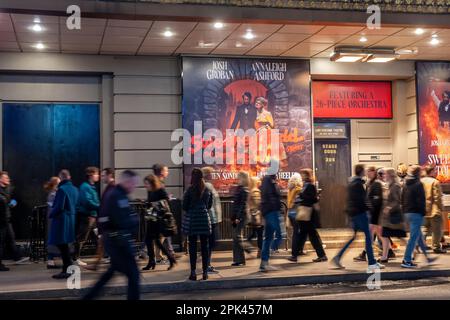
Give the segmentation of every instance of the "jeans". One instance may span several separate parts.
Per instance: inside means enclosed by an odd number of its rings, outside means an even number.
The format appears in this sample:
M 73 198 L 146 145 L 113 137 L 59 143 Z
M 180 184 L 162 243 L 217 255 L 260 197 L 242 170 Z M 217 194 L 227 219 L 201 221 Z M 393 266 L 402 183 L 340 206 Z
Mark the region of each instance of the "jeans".
M 201 250 L 202 261 L 202 265 L 203 273 L 207 271 L 209 261 L 208 256 L 208 235 L 191 235 L 188 237 L 189 241 L 189 248 L 190 262 L 191 272 L 195 272 L 196 268 L 197 258 L 197 240 L 200 236 Z
M 279 211 L 274 211 L 267 213 L 264 217 L 265 220 L 264 237 L 261 254 L 261 259 L 264 263 L 268 261 L 270 256 L 270 248 L 271 248 L 274 236 L 274 233 L 281 234 L 280 217 L 279 219 L 280 213 Z
M 336 257 L 340 260 L 345 252 L 349 247 L 355 239 L 358 231 L 364 232 L 365 236 L 365 245 L 367 256 L 369 266 L 376 263 L 373 252 L 371 235 L 369 229 L 369 221 L 367 213 L 362 213 L 355 216 L 351 217 L 351 219 L 354 231 L 354 235 L 352 237 L 344 246 L 339 252 Z
M 271 249 L 275 251 L 278 250 L 281 243 L 284 237 L 285 239 L 286 235 L 286 229 L 283 215 L 279 214 L 279 220 L 280 228 L 277 230 L 275 234 L 275 238 L 272 244 L 272 248 Z
M 132 249 L 130 244 L 123 246 L 118 246 L 112 243 L 109 238 L 105 237 L 104 242 L 105 248 L 111 259 L 111 263 L 109 269 L 105 272 L 94 286 L 86 295 L 83 299 L 88 300 L 94 299 L 98 295 L 100 291 L 113 276 L 116 271 L 117 271 L 126 275 L 128 279 L 128 291 L 127 296 L 128 300 L 139 300 L 140 294 L 139 284 L 140 276 L 137 264 L 134 255 L 134 250 Z
M 216 246 L 217 242 L 217 231 L 218 227 L 216 226 L 219 224 L 211 224 L 211 235 L 209 236 L 208 243 L 208 265 L 211 266 L 211 260 L 212 252 Z
M 421 227 L 423 223 L 424 217 L 423 215 L 416 213 L 407 213 L 406 215 L 410 228 L 410 237 L 405 250 L 404 259 L 405 262 L 412 262 L 412 255 L 415 248 L 418 243 L 422 251 L 426 256 L 426 247 L 421 230 Z
M 7 248 L 10 252 L 12 255 L 13 259 L 17 261 L 21 258 L 21 256 L 17 248 L 15 240 L 15 236 L 13 228 L 11 223 L 7 223 L 6 225 L 0 227 L 0 265 L 3 257 L 3 247 Z
M 432 217 L 425 217 L 425 229 L 424 238 L 425 238 L 431 234 L 432 236 L 432 243 L 433 249 L 440 249 L 441 247 L 441 243 L 440 243 L 442 236 L 443 233 L 442 228 L 442 216 L 438 214 Z
M 300 231 L 298 237 L 298 247 L 303 250 L 307 237 L 309 239 L 319 258 L 325 257 L 326 256 L 325 252 L 323 248 L 321 239 L 313 222 L 309 221 L 298 221 L 298 227 Z

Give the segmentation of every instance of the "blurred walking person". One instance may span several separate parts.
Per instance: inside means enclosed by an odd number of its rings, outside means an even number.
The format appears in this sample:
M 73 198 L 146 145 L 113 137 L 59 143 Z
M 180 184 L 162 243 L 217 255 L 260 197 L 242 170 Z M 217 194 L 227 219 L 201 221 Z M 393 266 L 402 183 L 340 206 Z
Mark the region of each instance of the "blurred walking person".
M 441 239 L 443 234 L 442 217 L 443 206 L 442 195 L 442 191 L 440 183 L 436 178 L 437 172 L 436 167 L 432 165 L 428 165 L 424 169 L 426 176 L 420 180 L 423 184 L 425 192 L 426 204 L 425 227 L 425 240 L 428 235 L 432 234 L 432 243 L 433 253 L 442 254 L 447 252 L 441 245 Z
M 77 224 L 76 228 L 77 236 L 77 240 L 75 244 L 74 259 L 76 264 L 80 266 L 87 266 L 87 263 L 81 260 L 80 258 L 84 243 L 88 241 L 89 238 L 96 228 L 96 223 L 97 217 L 100 207 L 100 202 L 98 193 L 95 185 L 100 179 L 99 169 L 95 167 L 89 167 L 85 169 L 86 181 L 81 184 L 79 192 L 79 204 L 77 216 Z
M 276 174 L 264 176 L 261 187 L 261 211 L 265 222 L 264 231 L 264 237 L 261 255 L 261 262 L 259 270 L 261 272 L 265 272 L 277 269 L 269 265 L 270 251 L 273 241 L 275 233 L 281 234 L 280 216 L 282 215 L 281 210 L 281 203 L 280 190 L 276 180 Z
M 358 231 L 365 233 L 365 245 L 368 264 L 368 270 L 380 269 L 384 268 L 384 265 L 377 263 L 374 257 L 372 245 L 372 237 L 369 228 L 368 206 L 366 201 L 367 196 L 363 178 L 366 174 L 364 165 L 360 164 L 357 164 L 354 169 L 355 176 L 351 178 L 348 188 L 347 212 L 351 220 L 354 233 L 352 237 L 331 261 L 333 267 L 339 269 L 345 268 L 340 262 L 343 255 L 355 239 Z
M 84 297 L 85 300 L 90 300 L 95 298 L 106 284 L 114 275 L 117 271 L 127 276 L 128 280 L 128 285 L 127 300 L 137 300 L 140 298 L 139 279 L 139 272 L 135 257 L 135 253 L 133 248 L 134 240 L 134 236 L 137 232 L 139 222 L 137 214 L 133 212 L 130 206 L 128 195 L 132 193 L 136 188 L 139 182 L 139 177 L 134 171 L 128 170 L 124 170 L 120 175 L 118 183 L 107 195 L 104 201 L 106 215 L 99 222 L 101 225 L 105 249 L 111 259 L 111 263 L 107 271 L 103 274 L 95 285 L 88 292 Z
M 169 175 L 169 170 L 167 166 L 163 164 L 153 164 L 152 169 L 154 174 L 158 179 L 160 184 L 165 188 L 165 184 L 167 179 Z M 175 253 L 172 244 L 172 237 L 165 237 L 161 235 L 160 237 L 160 241 L 164 246 L 169 253 L 174 257 Z M 160 248 L 157 245 L 155 248 L 156 263 L 166 264 L 168 259 L 170 261 L 169 257 L 167 256 L 167 260 L 162 256 Z M 170 200 L 171 196 L 168 195 Z
M 60 252 L 63 263 L 62 272 L 53 276 L 54 279 L 67 279 L 71 274 L 67 273 L 67 269 L 72 263 L 69 246 L 71 244 L 75 241 L 75 227 L 76 211 L 79 195 L 78 189 L 72 184 L 70 172 L 64 169 L 60 171 L 59 176 L 61 181 L 58 186 L 53 205 L 49 218 L 51 219 L 51 224 L 48 245 L 53 245 L 57 246 Z
M 325 252 L 322 243 L 319 233 L 317 232 L 317 228 L 320 227 L 320 220 L 318 206 L 318 198 L 317 189 L 314 184 L 314 179 L 312 169 L 301 169 L 300 173 L 303 183 L 302 188 L 295 201 L 298 207 L 306 207 L 308 211 L 310 211 L 309 217 L 299 220 L 298 215 L 296 218 L 298 225 L 299 233 L 297 237 L 298 244 L 298 248 L 304 249 L 303 248 L 308 237 L 317 254 L 317 258 L 312 260 L 315 262 L 324 262 L 328 260 Z M 289 259 L 292 261 L 296 261 L 296 259 Z
M 51 231 L 51 221 L 50 216 L 51 212 L 55 199 L 58 186 L 61 181 L 60 178 L 55 176 L 50 178 L 44 185 L 44 189 L 47 193 L 47 220 L 48 218 L 47 225 L 47 240 Z M 59 250 L 56 246 L 52 245 L 47 245 L 47 269 L 53 269 L 60 268 L 56 264 L 54 258 L 59 256 Z
M 149 207 L 153 209 L 152 213 L 154 213 L 147 222 L 147 227 L 145 241 L 146 242 L 149 260 L 147 265 L 141 270 L 146 270 L 155 269 L 156 264 L 155 253 L 155 245 L 160 249 L 162 253 L 168 257 L 170 264 L 168 270 L 171 270 L 175 266 L 176 262 L 174 257 L 170 251 L 161 243 L 162 231 L 163 233 L 161 222 L 163 212 L 158 208 L 162 207 L 168 210 L 169 206 L 169 196 L 164 186 L 160 182 L 157 176 L 151 174 L 144 178 L 144 184 L 148 192 L 147 201 Z
M 116 185 L 115 180 L 114 169 L 110 168 L 106 168 L 101 171 L 101 182 L 104 184 L 105 188 L 102 195 L 101 200 L 99 212 L 97 220 L 98 235 L 97 248 L 97 258 L 94 264 L 86 266 L 86 269 L 93 270 L 97 270 L 98 266 L 102 260 L 105 256 L 103 233 L 101 225 L 101 220 L 108 216 L 105 205 L 105 200 L 112 191 Z
M 300 231 L 299 229 L 299 225 L 296 219 L 298 203 L 296 205 L 295 201 L 302 190 L 303 185 L 301 176 L 299 173 L 295 173 L 288 181 L 288 193 L 287 198 L 288 218 L 290 223 L 292 227 L 291 246 L 291 256 L 287 259 L 293 262 L 296 262 L 301 250 L 299 246 L 299 235 Z
M 200 170 L 202 170 L 204 177 L 205 182 L 205 186 L 212 194 L 213 198 L 213 202 L 209 212 L 210 217 L 211 221 L 211 234 L 208 240 L 208 272 L 211 273 L 217 273 L 217 272 L 211 263 L 212 253 L 217 243 L 217 236 L 219 225 L 222 221 L 222 213 L 221 202 L 219 194 L 212 184 L 213 177 L 212 175 L 215 170 L 211 167 L 204 167 Z
M 421 227 L 423 223 L 426 212 L 426 199 L 424 186 L 420 180 L 420 176 L 421 170 L 420 166 L 414 165 L 409 168 L 408 175 L 405 180 L 405 184 L 402 191 L 402 205 L 403 211 L 406 216 L 410 229 L 410 237 L 405 252 L 403 261 L 400 267 L 407 268 L 413 268 L 417 267 L 417 264 L 413 262 L 412 254 L 417 244 L 418 244 L 427 260 L 428 264 L 430 264 L 436 259 L 431 257 L 427 254 L 427 250 L 421 230 Z
M 264 228 L 262 219 L 261 208 L 261 193 L 260 186 L 261 182 L 258 177 L 250 177 L 249 195 L 249 199 L 248 203 L 249 207 L 249 219 L 248 223 L 249 233 L 247 238 L 247 242 L 251 244 L 252 239 L 256 236 L 257 240 L 257 245 L 258 249 L 257 258 L 261 258 L 261 254 L 263 239 L 263 232 Z
M 371 238 L 373 242 L 375 236 L 381 238 L 381 234 L 380 217 L 383 206 L 383 181 L 379 178 L 384 176 L 384 171 L 378 170 L 373 166 L 370 166 L 367 170 L 367 175 L 368 179 L 367 186 L 367 199 L 370 215 L 369 229 L 371 234 Z M 361 254 L 354 258 L 355 261 L 366 261 L 366 250 L 363 250 Z
M 249 246 L 245 246 L 243 240 L 243 232 L 247 223 L 249 192 L 248 185 L 249 187 L 249 177 L 248 173 L 244 171 L 240 171 L 238 174 L 238 185 L 235 191 L 233 201 L 231 218 L 233 246 L 233 262 L 231 266 L 243 266 L 246 264 L 245 257 L 245 252 L 251 253 L 250 252 Z
M 213 203 L 213 195 L 205 185 L 205 183 L 201 169 L 193 168 L 191 175 L 191 184 L 184 194 L 183 201 L 183 208 L 184 212 L 182 224 L 183 233 L 188 236 L 189 246 L 190 266 L 191 272 L 189 278 L 189 280 L 197 281 L 196 269 L 197 257 L 197 241 L 200 237 L 202 262 L 202 269 L 203 273 L 202 277 L 203 281 L 208 279 L 208 269 L 209 259 L 208 240 L 211 233 L 211 223 L 209 213 L 208 213 Z
M 388 188 L 388 190 L 381 219 L 382 229 L 382 243 L 383 249 L 382 256 L 378 261 L 382 263 L 387 263 L 389 260 L 389 252 L 391 249 L 391 243 L 390 238 L 393 237 L 402 239 L 406 237 L 405 224 L 404 218 L 401 206 L 401 193 L 402 189 L 396 171 L 392 168 L 385 168 L 386 176 L 386 181 Z

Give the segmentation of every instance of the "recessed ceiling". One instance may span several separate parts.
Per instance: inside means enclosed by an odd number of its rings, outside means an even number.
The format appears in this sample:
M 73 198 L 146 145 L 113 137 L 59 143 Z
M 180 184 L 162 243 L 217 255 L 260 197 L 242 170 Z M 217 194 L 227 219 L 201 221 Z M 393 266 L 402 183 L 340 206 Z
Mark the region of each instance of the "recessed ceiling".
M 393 26 L 370 30 L 363 26 L 299 25 L 228 23 L 218 24 L 203 22 L 159 21 L 149 21 L 85 18 L 81 19 L 81 30 L 68 30 L 65 17 L 0 13 L 0 51 L 9 52 L 46 52 L 121 55 L 167 55 L 190 54 L 223 55 L 273 56 L 306 58 L 317 57 L 329 57 L 334 47 L 340 45 L 374 47 L 388 47 L 413 50 L 414 54 L 401 55 L 400 59 L 421 59 L 450 60 L 450 29 L 424 28 L 418 31 L 412 27 Z M 430 41 L 433 34 L 438 38 L 438 44 L 432 45 Z M 38 50 L 38 44 L 42 44 L 44 48 Z

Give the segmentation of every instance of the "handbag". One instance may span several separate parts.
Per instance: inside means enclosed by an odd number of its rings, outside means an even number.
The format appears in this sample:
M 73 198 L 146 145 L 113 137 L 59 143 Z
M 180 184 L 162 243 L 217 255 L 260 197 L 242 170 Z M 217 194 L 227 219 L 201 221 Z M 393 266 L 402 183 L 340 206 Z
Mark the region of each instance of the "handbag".
M 261 226 L 262 224 L 261 214 L 260 210 L 256 209 L 251 209 L 250 212 L 250 218 L 249 225 L 254 227 Z
M 312 207 L 302 206 L 298 206 L 297 208 L 296 221 L 310 221 L 311 219 L 313 209 Z

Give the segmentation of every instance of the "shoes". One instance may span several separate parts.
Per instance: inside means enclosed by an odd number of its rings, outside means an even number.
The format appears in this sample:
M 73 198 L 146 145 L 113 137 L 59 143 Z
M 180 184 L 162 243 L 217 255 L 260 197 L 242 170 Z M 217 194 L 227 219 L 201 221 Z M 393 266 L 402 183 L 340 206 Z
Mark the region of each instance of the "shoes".
M 434 253 L 439 254 L 443 254 L 447 253 L 447 250 L 446 250 L 442 248 L 437 248 L 433 250 Z
M 208 272 L 207 271 L 203 271 L 202 278 L 202 280 L 208 280 Z
M 242 263 L 234 262 L 230 265 L 233 267 L 241 266 L 245 266 L 245 263 Z
M 301 253 L 300 251 L 298 255 L 301 256 L 306 256 L 307 254 L 303 251 L 301 251 Z
M 366 253 L 364 250 L 361 254 L 353 258 L 354 261 L 359 262 L 365 262 L 366 260 Z
M 429 257 L 428 256 L 427 261 L 428 266 L 430 266 L 434 264 L 434 262 L 439 258 L 435 257 Z
M 395 258 L 396 256 L 396 255 L 392 249 L 389 249 L 388 254 L 388 258 Z
M 411 261 L 412 262 L 407 262 L 404 260 L 403 259 L 401 266 L 403 268 L 416 268 L 418 265 L 414 263 Z
M 262 261 L 260 266 L 259 271 L 262 272 L 275 271 L 279 270 L 279 269 L 273 266 L 269 265 L 267 261 Z
M 378 262 L 375 262 L 377 263 L 368 266 L 367 272 L 369 272 L 379 269 L 384 269 L 385 267 L 386 266 Z
M 331 261 L 331 265 L 332 269 L 345 269 L 345 268 L 341 263 L 339 257 L 335 256 L 337 257 L 334 257 Z
M 47 269 L 59 269 L 63 267 L 61 266 L 56 265 L 55 261 L 53 260 L 48 260 L 47 263 Z
M 83 266 L 87 266 L 87 263 L 81 260 L 82 259 L 78 259 L 73 263 L 76 265 L 85 267 Z
M 144 271 L 150 270 L 154 270 L 156 265 L 154 261 L 149 262 L 144 268 L 141 269 Z
M 261 258 L 261 250 L 258 250 L 257 255 L 256 257 L 259 258 Z
M 177 263 L 175 259 L 171 259 L 169 262 L 170 264 L 167 270 L 168 271 L 169 271 L 175 267 Z
M 207 270 L 208 273 L 213 274 L 217 274 L 220 272 L 216 270 L 213 266 L 209 266 Z
M 196 281 L 197 280 L 197 276 L 195 271 L 191 271 L 191 273 L 188 279 L 192 281 Z
M 2 264 L 0 264 L 0 272 L 5 272 L 11 270 L 9 268 Z
M 380 258 L 376 261 L 379 263 L 388 263 L 389 262 L 389 258 L 385 259 Z
M 70 277 L 71 275 L 71 274 L 66 272 L 62 272 L 57 274 L 56 274 L 51 277 L 54 279 L 66 279 Z
M 286 259 L 292 262 L 297 262 L 297 257 L 291 256 Z
M 17 264 L 21 264 L 29 261 L 31 259 L 28 257 L 21 257 L 23 258 L 18 258 L 20 259 L 16 260 L 15 261 L 16 266 Z
M 158 259 L 160 260 L 156 260 L 156 264 L 162 265 L 166 265 L 170 263 L 169 262 L 167 259 Z
M 322 256 L 324 257 L 319 257 L 317 258 L 312 260 L 312 262 L 317 263 L 321 262 L 325 262 L 329 260 L 328 259 L 327 256 Z

